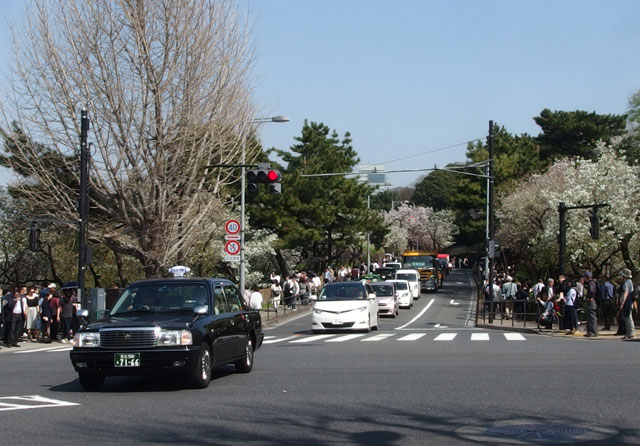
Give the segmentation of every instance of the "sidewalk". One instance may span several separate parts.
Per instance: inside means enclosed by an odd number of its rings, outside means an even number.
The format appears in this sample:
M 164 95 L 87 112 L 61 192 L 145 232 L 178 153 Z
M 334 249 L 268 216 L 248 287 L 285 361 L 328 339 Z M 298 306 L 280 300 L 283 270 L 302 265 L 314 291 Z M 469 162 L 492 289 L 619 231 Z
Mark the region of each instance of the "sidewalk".
M 560 330 L 538 329 L 535 320 L 529 320 L 525 322 L 520 320 L 504 319 L 495 319 L 492 324 L 488 322 L 488 319 L 483 321 L 480 317 L 476 326 L 478 328 L 498 330 L 522 332 L 526 333 L 548 335 L 548 336 L 568 338 L 577 338 L 590 340 L 621 340 L 622 335 L 615 335 L 617 328 L 614 326 L 612 330 L 603 330 L 599 328 L 597 337 L 585 337 L 586 329 L 586 323 L 581 321 L 578 327 L 578 331 L 572 335 L 567 335 L 565 330 Z M 640 341 L 640 335 L 634 339 L 628 341 Z

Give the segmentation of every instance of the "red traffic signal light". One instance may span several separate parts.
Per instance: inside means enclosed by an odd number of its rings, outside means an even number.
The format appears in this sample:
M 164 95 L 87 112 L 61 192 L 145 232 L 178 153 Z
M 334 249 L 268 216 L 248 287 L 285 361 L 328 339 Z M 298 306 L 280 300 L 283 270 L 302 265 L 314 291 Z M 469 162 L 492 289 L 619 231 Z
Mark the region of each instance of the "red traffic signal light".
M 267 178 L 269 181 L 270 182 L 277 182 L 281 180 L 281 176 L 279 172 L 275 170 L 269 170 L 267 174 Z
M 263 183 L 268 185 L 269 192 L 272 194 L 279 194 L 281 190 L 280 183 L 282 179 L 281 173 L 277 170 L 262 167 L 255 170 L 248 170 L 246 174 L 248 182 L 248 189 L 249 193 L 259 193 L 259 184 Z

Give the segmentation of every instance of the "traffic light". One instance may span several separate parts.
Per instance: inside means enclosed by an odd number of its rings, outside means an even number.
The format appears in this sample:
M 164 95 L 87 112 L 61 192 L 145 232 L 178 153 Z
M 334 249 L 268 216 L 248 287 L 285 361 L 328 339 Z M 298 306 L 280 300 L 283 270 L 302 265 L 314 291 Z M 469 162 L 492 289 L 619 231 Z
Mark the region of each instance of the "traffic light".
M 29 239 L 29 249 L 32 251 L 39 251 L 41 247 L 40 240 L 40 229 L 34 224 L 32 224 L 30 228 Z
M 590 217 L 591 226 L 590 224 L 590 231 L 591 237 L 595 240 L 599 238 L 599 224 L 598 207 L 593 206 L 591 214 Z
M 269 185 L 268 186 L 269 193 L 274 194 L 281 194 L 281 184 L 280 184 L 282 177 L 281 173 L 277 170 L 271 169 L 269 164 L 258 164 L 259 168 L 257 169 L 247 171 L 247 178 L 248 184 L 247 189 L 249 193 L 256 194 L 259 192 L 259 186 L 261 183 Z

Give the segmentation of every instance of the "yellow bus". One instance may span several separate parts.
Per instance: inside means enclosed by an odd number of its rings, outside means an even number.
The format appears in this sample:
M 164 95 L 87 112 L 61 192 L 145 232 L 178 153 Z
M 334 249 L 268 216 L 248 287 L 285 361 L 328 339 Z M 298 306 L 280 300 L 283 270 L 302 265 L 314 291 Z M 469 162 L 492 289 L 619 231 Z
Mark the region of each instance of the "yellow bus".
M 441 284 L 440 280 L 439 263 L 437 260 L 437 253 L 435 252 L 410 250 L 402 252 L 402 264 L 403 268 L 415 269 L 419 271 L 420 277 L 420 286 L 421 290 L 432 291 L 436 292 Z

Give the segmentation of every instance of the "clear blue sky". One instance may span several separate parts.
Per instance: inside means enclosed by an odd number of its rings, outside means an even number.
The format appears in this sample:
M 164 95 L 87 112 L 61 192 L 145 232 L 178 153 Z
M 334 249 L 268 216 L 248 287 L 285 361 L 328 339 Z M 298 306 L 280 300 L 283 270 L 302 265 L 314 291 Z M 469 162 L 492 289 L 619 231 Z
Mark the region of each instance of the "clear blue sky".
M 353 143 L 363 163 L 380 163 L 487 136 L 489 119 L 506 127 L 510 133 L 540 133 L 532 118 L 545 108 L 555 110 L 624 114 L 629 95 L 640 87 L 640 0 L 501 0 L 491 1 L 469 0 L 393 0 L 245 0 L 256 20 L 255 31 L 258 54 L 256 94 L 258 101 L 268 113 L 290 115 L 290 124 L 266 124 L 260 132 L 266 147 L 288 148 L 299 133 L 305 119 L 324 123 L 339 133 L 351 132 Z M 465 160 L 466 145 L 388 164 L 387 169 L 422 168 Z M 410 185 L 420 174 L 391 174 L 387 179 L 395 186 Z
M 532 119 L 543 109 L 594 111 L 598 113 L 625 113 L 629 95 L 640 87 L 640 1 L 636 0 L 421 0 L 238 0 L 240 7 L 252 16 L 258 57 L 255 72 L 255 99 L 264 117 L 284 113 L 292 119 L 289 123 L 264 125 L 260 132 L 265 147 L 289 148 L 306 120 L 324 123 L 342 135 L 349 130 L 362 163 L 387 164 L 387 169 L 427 168 L 465 160 L 466 144 L 401 161 L 387 162 L 487 136 L 489 119 L 507 128 L 508 132 L 537 134 L 539 130 Z M 420 174 L 390 174 L 387 179 L 395 186 L 409 186 Z M 0 0 L 1 23 L 21 5 L 19 0 Z M 7 53 L 5 27 L 0 25 L 0 61 Z

